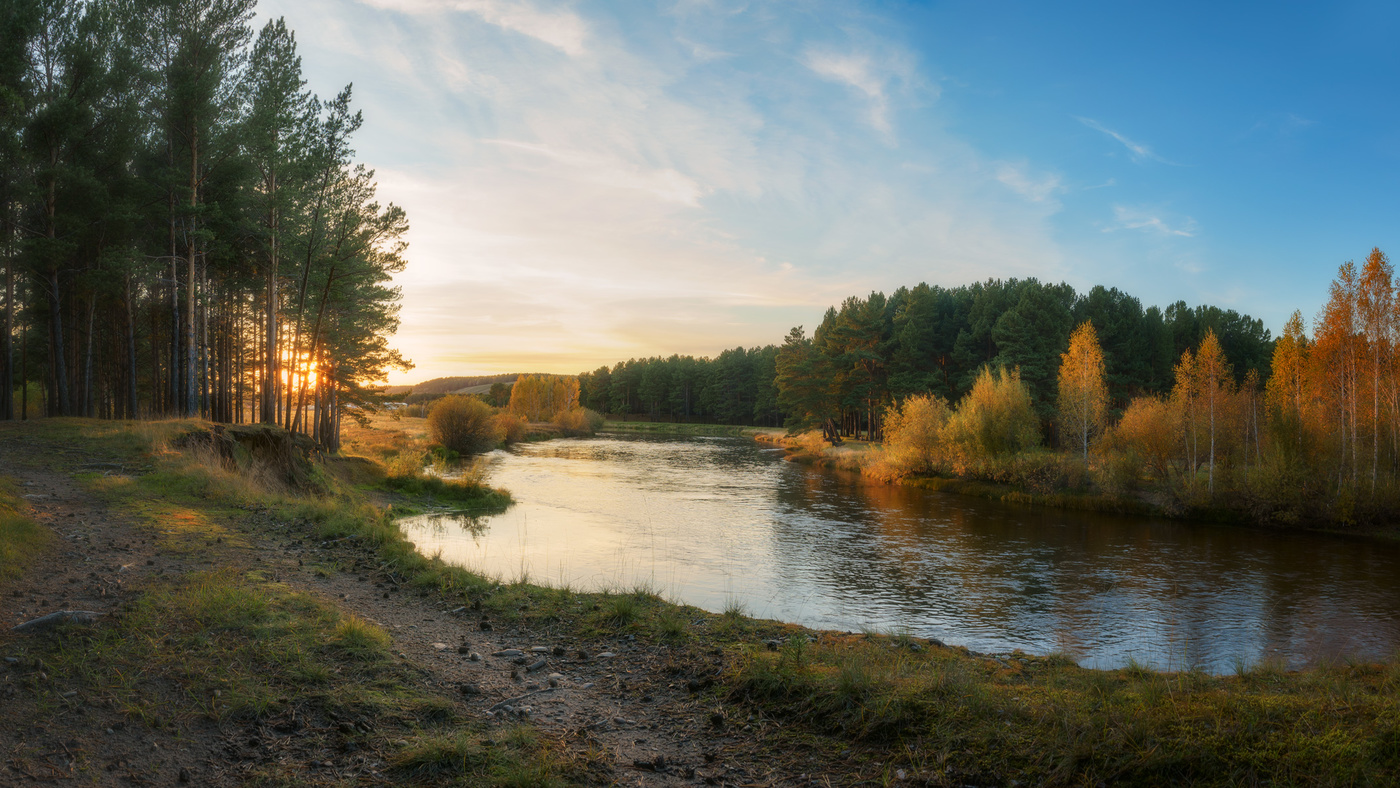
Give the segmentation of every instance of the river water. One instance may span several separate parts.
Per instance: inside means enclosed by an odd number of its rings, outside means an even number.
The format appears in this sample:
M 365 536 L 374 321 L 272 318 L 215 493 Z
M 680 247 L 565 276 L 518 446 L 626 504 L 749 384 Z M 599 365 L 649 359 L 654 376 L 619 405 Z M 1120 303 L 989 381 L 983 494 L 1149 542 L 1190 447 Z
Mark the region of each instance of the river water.
M 905 632 L 983 651 L 1065 652 L 1087 667 L 1119 667 L 1132 660 L 1166 671 L 1194 667 L 1221 673 L 1266 659 L 1296 667 L 1324 660 L 1388 658 L 1400 648 L 1400 544 L 1364 539 L 1200 525 L 1019 506 L 914 488 L 863 483 L 856 475 L 784 462 L 781 451 L 741 438 L 665 438 L 606 435 L 594 439 L 535 442 L 490 455 L 489 483 L 507 488 L 519 503 L 492 517 L 420 516 L 400 523 L 422 551 L 504 580 L 522 579 L 583 590 L 647 588 L 670 599 L 718 612 L 737 603 L 749 614 L 831 630 Z

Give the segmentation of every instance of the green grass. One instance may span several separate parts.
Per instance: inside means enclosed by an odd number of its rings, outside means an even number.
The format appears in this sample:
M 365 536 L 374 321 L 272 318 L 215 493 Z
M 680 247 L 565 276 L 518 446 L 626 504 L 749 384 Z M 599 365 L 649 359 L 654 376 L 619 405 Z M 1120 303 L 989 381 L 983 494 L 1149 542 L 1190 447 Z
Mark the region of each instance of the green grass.
M 384 489 L 412 497 L 450 504 L 456 507 L 495 513 L 503 511 L 514 502 L 507 491 L 475 482 L 450 480 L 432 475 L 419 473 L 386 476 L 381 484 Z
M 753 650 L 731 676 L 731 699 L 828 737 L 911 753 L 911 765 L 922 759 L 929 772 L 954 783 L 1095 784 L 1171 785 L 1181 783 L 1222 785 L 1253 784 L 1361 785 L 1389 783 L 1400 776 L 1400 664 L 1355 666 L 1288 674 L 1275 665 L 1252 668 L 1238 676 L 1217 677 L 1196 673 L 1164 674 L 1136 665 L 1117 671 L 1089 671 L 1058 660 L 1031 658 L 1008 669 L 991 660 L 970 659 L 955 650 L 938 648 L 911 650 L 894 638 L 827 637 L 817 644 L 785 647 L 776 652 Z
M 14 579 L 20 576 L 28 565 L 53 542 L 53 533 L 35 521 L 27 515 L 27 507 L 20 495 L 17 487 L 11 480 L 0 478 L 0 582 Z
M 1119 671 L 1082 670 L 1062 655 L 996 661 L 929 644 L 905 633 L 818 637 L 796 627 L 749 619 L 736 600 L 719 616 L 669 604 L 643 588 L 613 594 L 591 594 L 487 579 L 416 552 L 385 511 L 348 489 L 321 499 L 266 493 L 259 500 L 281 518 L 305 524 L 318 538 L 354 536 L 386 571 L 448 605 L 468 604 L 494 621 L 527 623 L 583 638 L 634 635 L 639 644 L 667 645 L 679 671 L 691 663 L 724 673 L 704 698 L 724 720 L 753 719 L 770 754 L 856 751 L 855 760 L 908 771 L 911 784 L 1136 785 L 1380 785 L 1400 782 L 1400 663 L 1330 665 L 1295 673 L 1271 663 L 1241 666 L 1236 676 L 1159 672 L 1135 663 Z M 390 761 L 404 781 L 530 786 L 577 778 L 555 752 L 520 733 L 521 741 L 488 741 L 479 729 L 445 726 L 443 701 L 418 694 L 385 655 L 387 634 L 275 586 L 246 577 L 216 573 L 197 588 L 154 590 L 115 626 L 124 635 L 106 646 L 99 633 L 47 673 L 76 676 L 133 703 L 131 714 L 162 715 L 138 703 L 159 685 L 181 694 L 181 705 L 217 719 L 274 714 L 288 703 L 306 703 L 314 709 L 359 709 L 397 721 L 404 745 L 394 745 Z M 153 473 L 112 492 L 128 499 L 162 497 L 164 506 L 197 508 L 212 523 L 251 493 L 219 482 L 191 486 Z M 172 654 L 192 653 L 191 665 L 176 664 Z M 88 666 L 78 663 L 78 651 L 95 655 Z M 164 472 L 182 474 L 175 459 Z
M 442 701 L 413 690 L 411 677 L 390 653 L 388 636 L 381 630 L 315 598 L 226 570 L 191 575 L 148 590 L 116 617 L 113 624 L 48 643 L 50 650 L 35 655 L 51 674 L 78 677 L 85 690 L 105 698 L 129 714 L 149 719 L 156 709 L 148 700 L 173 692 L 172 708 L 196 712 L 213 720 L 267 717 L 306 703 L 321 710 L 424 719 L 443 716 Z
M 542 745 L 532 729 L 522 725 L 501 731 L 493 731 L 489 739 L 479 731 L 455 730 L 419 739 L 392 758 L 392 766 L 401 774 L 436 785 L 536 786 L 550 788 L 570 784 L 575 776 L 572 769 Z

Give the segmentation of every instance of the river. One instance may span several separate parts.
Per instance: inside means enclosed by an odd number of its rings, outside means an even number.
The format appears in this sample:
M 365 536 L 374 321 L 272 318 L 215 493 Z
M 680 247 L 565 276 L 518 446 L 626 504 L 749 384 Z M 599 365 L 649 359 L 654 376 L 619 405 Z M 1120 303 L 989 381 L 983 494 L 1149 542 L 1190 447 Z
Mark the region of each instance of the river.
M 422 551 L 503 580 L 523 579 L 582 590 L 646 588 L 670 599 L 717 612 L 738 604 L 747 614 L 826 629 L 907 633 L 987 652 L 1064 652 L 1086 667 L 1115 668 L 1133 661 L 1166 671 L 1194 667 L 1217 673 L 1265 660 L 1298 667 L 1326 660 L 1387 658 L 1400 647 L 1400 545 L 1370 539 L 1213 526 L 1013 505 L 910 487 L 869 484 L 851 474 L 784 462 L 781 451 L 743 438 L 668 438 L 603 435 L 593 439 L 534 442 L 490 454 L 489 482 L 509 489 L 518 503 L 503 514 L 483 518 L 431 515 L 408 518 L 400 524 Z

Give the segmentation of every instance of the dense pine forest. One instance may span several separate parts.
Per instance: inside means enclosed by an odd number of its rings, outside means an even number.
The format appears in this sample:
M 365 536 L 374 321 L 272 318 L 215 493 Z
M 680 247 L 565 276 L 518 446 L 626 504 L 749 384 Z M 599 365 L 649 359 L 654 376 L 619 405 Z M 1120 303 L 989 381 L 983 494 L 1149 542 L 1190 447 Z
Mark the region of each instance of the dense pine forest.
M 763 426 L 812 426 L 832 417 L 846 436 L 868 432 L 873 422 L 876 434 L 885 405 L 913 394 L 932 393 L 953 401 L 970 390 L 980 369 L 989 364 L 1018 368 L 1048 429 L 1052 429 L 1056 372 L 1074 326 L 1088 320 L 1096 326 L 1106 355 L 1112 401 L 1121 409 L 1133 395 L 1165 392 L 1174 385 L 1173 367 L 1183 351 L 1197 346 L 1208 330 L 1216 333 L 1242 380 L 1250 368 L 1267 378 L 1274 341 L 1260 320 L 1212 306 L 1191 307 L 1180 301 L 1161 310 L 1114 288 L 1096 287 L 1082 295 L 1068 285 L 1011 279 L 947 288 L 922 284 L 886 295 L 876 292 L 865 298 L 853 297 L 828 310 L 811 336 L 795 327 L 781 346 L 726 350 L 714 359 L 683 356 L 632 360 L 581 375 L 584 405 L 604 413 Z
M 0 387 L 0 418 L 73 415 L 113 418 L 201 416 L 220 421 L 276 423 L 336 448 L 342 414 L 370 400 L 369 384 L 408 363 L 386 343 L 397 326 L 398 292 L 388 280 L 403 267 L 407 219 L 402 209 L 377 202 L 374 172 L 356 162 L 352 139 L 362 122 L 348 86 L 326 101 L 307 91 L 293 34 L 280 19 L 253 31 L 254 0 L 0 0 L 4 45 L 0 52 L 0 256 L 4 269 L 4 346 L 0 350 L 0 373 L 13 384 Z

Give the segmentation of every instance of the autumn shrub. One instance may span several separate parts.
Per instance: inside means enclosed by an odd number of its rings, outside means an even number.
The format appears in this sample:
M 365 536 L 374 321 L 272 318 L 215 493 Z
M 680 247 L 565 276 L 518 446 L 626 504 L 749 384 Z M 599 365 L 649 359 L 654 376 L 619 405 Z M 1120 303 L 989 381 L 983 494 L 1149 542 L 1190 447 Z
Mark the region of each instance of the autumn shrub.
M 1173 401 L 1160 397 L 1151 396 L 1135 398 L 1131 401 L 1118 424 L 1105 440 L 1120 451 L 1135 453 L 1150 473 L 1160 482 L 1168 481 L 1182 446 L 1182 420 L 1179 408 Z
M 870 465 L 871 475 L 884 478 L 891 478 L 914 473 L 927 473 L 935 471 L 943 461 L 942 434 L 949 420 L 950 412 L 946 399 L 932 395 L 914 395 L 886 409 L 884 425 L 885 439 L 882 454 Z
M 586 408 L 574 408 L 566 411 L 560 411 L 554 415 L 553 422 L 564 435 L 571 437 L 591 436 L 604 425 L 604 417 L 596 412 Z
M 1095 464 L 1093 476 L 1096 483 L 1104 493 L 1116 497 L 1123 497 L 1131 494 L 1139 488 L 1145 464 L 1141 454 L 1133 450 L 1125 450 L 1102 453 Z
M 969 459 L 958 468 L 959 475 L 967 479 L 991 482 L 1013 487 L 1037 494 L 1044 494 L 1085 488 L 1088 478 L 1088 469 L 1078 456 L 1034 448 L 1022 452 Z
M 1013 369 L 983 367 L 972 388 L 960 401 L 941 434 L 944 442 L 955 452 L 956 462 L 960 469 L 986 459 L 1013 454 L 1032 448 L 1039 443 L 1039 421 L 1033 407 L 1029 390 L 1020 378 L 1019 370 Z
M 505 444 L 513 444 L 525 439 L 528 429 L 528 423 L 523 417 L 507 412 L 499 412 L 493 418 Z
M 429 440 L 459 454 L 475 454 L 491 450 L 501 442 L 503 435 L 495 419 L 495 410 L 478 398 L 459 395 L 448 395 L 433 405 L 427 416 Z

